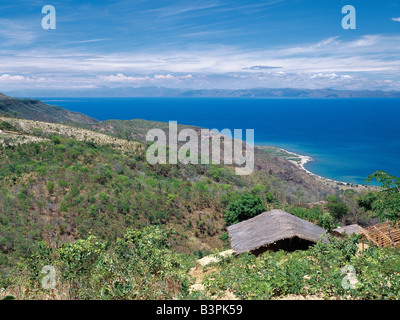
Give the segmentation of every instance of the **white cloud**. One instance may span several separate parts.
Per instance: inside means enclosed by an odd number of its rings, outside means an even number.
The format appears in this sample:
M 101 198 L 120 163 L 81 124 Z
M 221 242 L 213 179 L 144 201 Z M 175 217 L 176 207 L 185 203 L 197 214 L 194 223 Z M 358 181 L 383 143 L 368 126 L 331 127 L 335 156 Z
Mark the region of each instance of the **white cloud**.
M 155 74 L 154 77 L 154 79 L 158 80 L 162 79 L 161 80 L 167 79 L 169 80 L 173 79 L 176 79 L 176 77 L 169 74 L 165 75 L 161 75 Z
M 125 76 L 125 75 L 121 73 L 117 73 L 116 75 L 104 76 L 103 75 L 99 76 L 99 79 L 109 82 L 135 82 L 148 80 L 151 78 L 147 76 L 143 77 L 137 77 Z
M 335 79 L 339 77 L 337 74 L 333 73 L 329 74 L 319 73 L 318 74 L 314 74 L 309 77 L 312 79 Z
M 8 73 L 15 73 L 28 72 L 32 74 L 41 73 L 64 73 L 80 75 L 91 74 L 110 74 L 114 76 L 102 76 L 104 81 L 120 81 L 131 82 L 147 80 L 144 76 L 150 76 L 157 80 L 176 80 L 179 74 L 188 74 L 184 76 L 179 76 L 179 80 L 190 79 L 189 74 L 195 73 L 200 74 L 222 74 L 236 72 L 246 72 L 253 66 L 280 66 L 280 71 L 285 72 L 333 73 L 358 72 L 385 72 L 398 75 L 400 68 L 400 36 L 367 35 L 351 41 L 342 40 L 336 36 L 316 43 L 293 47 L 273 48 L 265 50 L 251 51 L 245 51 L 233 47 L 205 48 L 175 52 L 151 53 L 134 53 L 130 52 L 98 55 L 85 53 L 70 49 L 68 52 L 62 50 L 49 52 L 33 51 L 15 53 L 11 51 L 7 54 L 0 55 L 0 69 Z M 270 70 L 251 70 L 259 73 L 264 73 Z M 124 70 L 124 74 L 116 75 L 116 70 Z M 141 76 L 126 76 L 126 74 L 138 74 Z
M 149 76 L 127 76 L 121 73 L 117 73 L 116 75 L 112 75 L 106 76 L 102 75 L 98 76 L 98 79 L 108 82 L 128 83 L 137 82 L 146 82 L 163 81 L 174 80 L 179 81 L 183 79 L 193 79 L 193 76 L 189 74 L 187 75 L 182 75 L 160 74 L 153 74 L 155 75 L 151 77 Z
M 396 18 L 392 18 L 393 21 L 400 22 L 400 17 Z
M 41 50 L 20 51 L 6 50 L 0 51 L 0 69 L 4 74 L 0 78 L 3 88 L 7 83 L 32 82 L 50 87 L 62 86 L 82 86 L 93 85 L 118 86 L 122 85 L 129 86 L 155 85 L 175 87 L 214 88 L 267 87 L 316 87 L 383 88 L 400 89 L 399 81 L 400 77 L 400 35 L 365 35 L 349 41 L 338 37 L 333 37 L 316 42 L 296 46 L 278 47 L 261 50 L 244 50 L 233 47 L 204 47 L 185 50 L 156 53 L 123 52 L 110 54 L 93 54 L 76 49 L 47 51 Z M 279 66 L 279 72 L 266 68 L 252 68 L 252 66 Z M 394 82 L 383 82 L 391 79 Z
M 154 77 L 155 80 L 174 80 L 189 79 L 193 79 L 193 76 L 191 74 L 183 75 L 177 75 L 175 76 L 170 74 L 164 75 L 160 74 L 155 74 Z
M 2 82 L 6 82 L 10 81 L 15 82 L 28 81 L 32 81 L 32 79 L 28 78 L 25 77 L 20 75 L 16 75 L 12 76 L 8 74 L 4 74 L 0 76 L 0 81 Z

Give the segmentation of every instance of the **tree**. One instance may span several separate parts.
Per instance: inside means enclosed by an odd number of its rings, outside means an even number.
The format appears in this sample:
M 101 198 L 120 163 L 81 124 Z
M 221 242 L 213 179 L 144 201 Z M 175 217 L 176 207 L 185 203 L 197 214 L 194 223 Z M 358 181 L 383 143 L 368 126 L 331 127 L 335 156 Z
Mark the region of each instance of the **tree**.
M 318 224 L 320 226 L 325 229 L 329 232 L 331 232 L 334 228 L 335 225 L 334 222 L 333 218 L 329 212 L 327 212 L 323 214 Z
M 251 193 L 255 195 L 259 195 L 263 200 L 264 202 L 269 203 L 277 202 L 277 199 L 276 199 L 274 194 L 270 191 L 267 192 L 267 189 L 265 185 L 264 185 L 258 184 L 260 185 L 256 185 L 252 188 Z
M 340 219 L 347 215 L 349 211 L 348 207 L 335 196 L 328 196 L 327 198 L 328 202 L 326 206 L 327 210 L 337 219 Z
M 4 121 L 1 121 L 0 124 L 0 130 L 15 131 L 16 131 L 16 129 L 13 125 L 8 122 Z
M 369 206 L 373 211 L 377 212 L 381 221 L 400 221 L 400 178 L 389 174 L 383 171 L 376 171 L 376 172 L 368 176 L 365 182 L 370 182 L 375 181 L 381 184 L 381 191 L 374 193 L 368 198 Z
M 229 204 L 226 212 L 224 218 L 227 224 L 230 225 L 249 219 L 261 213 L 266 210 L 266 208 L 261 199 L 259 195 L 255 195 L 246 193 L 237 198 Z
M 373 210 L 372 205 L 377 199 L 379 195 L 378 196 L 378 192 L 372 191 L 370 192 L 364 196 L 359 197 L 357 200 L 358 205 L 363 208 L 367 211 L 371 211 Z

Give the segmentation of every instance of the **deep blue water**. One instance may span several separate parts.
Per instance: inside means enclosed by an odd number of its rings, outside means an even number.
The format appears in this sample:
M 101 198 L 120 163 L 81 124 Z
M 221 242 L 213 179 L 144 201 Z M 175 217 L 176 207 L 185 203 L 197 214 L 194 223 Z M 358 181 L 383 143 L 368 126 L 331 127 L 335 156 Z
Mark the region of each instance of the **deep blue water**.
M 113 119 L 143 119 L 167 122 L 174 119 L 180 124 L 186 124 L 221 130 L 225 128 L 232 129 L 255 129 L 255 144 L 261 144 L 279 146 L 298 153 L 311 156 L 315 161 L 306 164 L 307 169 L 319 175 L 336 180 L 353 183 L 362 183 L 368 175 L 377 170 L 383 170 L 400 177 L 400 99 L 264 99 L 242 98 L 38 98 L 47 103 L 57 105 L 73 111 L 78 111 L 100 120 Z

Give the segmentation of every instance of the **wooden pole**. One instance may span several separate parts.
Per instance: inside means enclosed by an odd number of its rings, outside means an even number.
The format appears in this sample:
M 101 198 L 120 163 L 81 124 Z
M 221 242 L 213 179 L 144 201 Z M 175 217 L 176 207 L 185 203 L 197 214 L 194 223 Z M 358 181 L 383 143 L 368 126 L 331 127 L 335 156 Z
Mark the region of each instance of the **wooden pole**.
M 388 219 L 386 219 L 386 223 L 389 233 L 389 235 L 391 239 L 393 246 L 396 247 L 396 245 L 393 239 L 390 228 L 388 221 Z

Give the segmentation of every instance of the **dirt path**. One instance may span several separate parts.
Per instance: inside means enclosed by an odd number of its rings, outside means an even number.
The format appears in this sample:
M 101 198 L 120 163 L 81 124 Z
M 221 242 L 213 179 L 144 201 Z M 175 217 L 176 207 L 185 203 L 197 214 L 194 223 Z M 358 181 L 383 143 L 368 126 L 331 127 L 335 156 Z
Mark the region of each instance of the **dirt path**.
M 212 255 L 204 257 L 198 260 L 197 261 L 199 265 L 190 269 L 189 275 L 195 278 L 195 284 L 191 285 L 189 290 L 194 291 L 202 291 L 206 294 L 204 285 L 201 283 L 206 275 L 216 272 L 218 272 L 218 268 L 215 266 L 207 266 L 212 263 L 219 262 L 220 260 L 218 257 L 218 255 L 223 257 L 228 256 L 233 254 L 233 250 L 228 250 L 223 252 L 222 252 L 217 255 Z M 227 290 L 223 296 L 211 296 L 215 300 L 239 300 L 231 291 Z

